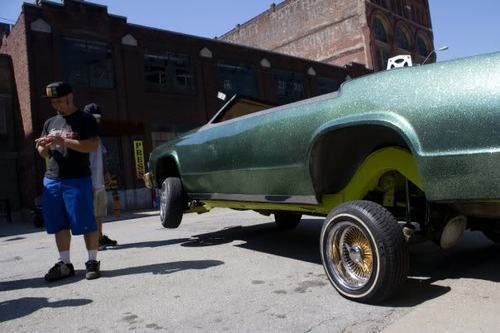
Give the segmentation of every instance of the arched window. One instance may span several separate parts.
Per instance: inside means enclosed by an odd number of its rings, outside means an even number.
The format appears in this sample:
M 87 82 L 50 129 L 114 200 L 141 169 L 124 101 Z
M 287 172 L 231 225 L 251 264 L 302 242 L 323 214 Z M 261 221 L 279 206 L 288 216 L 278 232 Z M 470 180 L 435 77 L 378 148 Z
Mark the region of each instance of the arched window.
M 423 57 L 426 57 L 429 53 L 430 51 L 427 42 L 423 36 L 417 36 L 416 44 L 416 48 L 417 54 L 418 54 Z
M 387 37 L 387 33 L 383 22 L 382 21 L 379 17 L 375 17 L 373 20 L 373 29 L 375 37 L 376 40 L 387 43 L 388 39 Z
M 399 26 L 396 31 L 396 41 L 397 45 L 400 49 L 409 50 L 410 48 L 410 44 L 408 36 L 408 34 L 404 28 L 400 26 Z
M 387 51 L 385 47 L 377 47 L 376 50 L 376 65 L 379 71 L 380 70 L 385 70 L 387 65 L 388 57 L 389 59 L 389 54 L 388 49 Z

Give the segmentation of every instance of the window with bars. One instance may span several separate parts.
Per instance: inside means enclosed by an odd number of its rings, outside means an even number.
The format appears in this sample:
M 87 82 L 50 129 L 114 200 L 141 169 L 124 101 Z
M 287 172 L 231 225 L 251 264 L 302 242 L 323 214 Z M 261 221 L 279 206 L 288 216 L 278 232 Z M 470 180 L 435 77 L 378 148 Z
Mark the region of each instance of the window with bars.
M 147 91 L 158 92 L 166 92 L 170 91 L 181 92 L 194 92 L 194 71 L 189 56 L 185 55 L 170 53 L 160 55 L 154 54 L 145 54 L 144 59 L 145 86 Z

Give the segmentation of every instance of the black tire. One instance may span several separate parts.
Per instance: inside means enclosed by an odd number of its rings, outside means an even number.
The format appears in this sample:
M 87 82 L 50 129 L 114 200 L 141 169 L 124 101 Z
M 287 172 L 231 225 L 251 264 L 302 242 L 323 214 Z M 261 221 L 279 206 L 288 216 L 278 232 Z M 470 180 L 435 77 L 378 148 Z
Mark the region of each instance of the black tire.
M 406 279 L 409 269 L 409 256 L 405 240 L 401 228 L 392 214 L 386 209 L 377 203 L 369 201 L 354 201 L 340 205 L 331 211 L 327 217 L 322 228 L 320 241 L 322 261 L 326 273 L 330 281 L 337 291 L 344 297 L 354 301 L 373 304 L 382 302 L 396 292 L 403 284 Z
M 282 230 L 289 230 L 293 229 L 299 224 L 301 220 L 302 214 L 290 212 L 282 211 L 284 212 L 278 212 L 274 213 L 275 218 L 275 222 L 278 228 Z
M 183 189 L 182 184 L 180 179 L 176 177 L 169 177 L 164 180 L 160 194 L 160 217 L 162 224 L 165 228 L 177 228 L 180 224 L 182 220 L 184 209 L 186 205 L 186 196 Z

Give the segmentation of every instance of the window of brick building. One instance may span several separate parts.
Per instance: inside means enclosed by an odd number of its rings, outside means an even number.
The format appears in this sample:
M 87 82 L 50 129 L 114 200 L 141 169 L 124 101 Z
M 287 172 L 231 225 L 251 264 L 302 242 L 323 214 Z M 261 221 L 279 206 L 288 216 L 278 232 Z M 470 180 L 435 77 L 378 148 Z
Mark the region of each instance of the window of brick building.
M 317 78 L 317 91 L 316 95 L 321 95 L 332 92 L 336 91 L 339 89 L 341 81 L 339 79 L 327 78 L 323 78 L 319 77 L 321 78 Z
M 99 88 L 113 88 L 114 84 L 113 64 L 111 48 L 106 43 L 70 38 L 63 39 L 63 63 L 65 79 L 72 84 L 76 86 Z
M 256 72 L 253 67 L 246 65 L 217 64 L 218 86 L 218 90 L 222 91 L 228 96 L 232 96 L 236 94 L 252 97 L 258 97 Z
M 384 23 L 383 23 L 381 18 L 377 17 L 374 17 L 373 22 L 373 28 L 375 39 L 382 42 L 387 43 L 388 39 L 387 36 L 387 32 Z
M 171 53 L 167 53 L 162 55 L 145 54 L 144 59 L 145 85 L 147 91 L 162 92 L 170 91 L 181 92 L 191 92 L 194 90 L 193 69 L 189 56 Z
M 283 104 L 292 102 L 300 100 L 305 98 L 304 83 L 304 75 L 296 73 L 285 71 L 277 70 L 273 70 L 273 79 L 276 84 L 276 91 L 277 99 L 279 104 Z
M 408 50 L 410 49 L 409 35 L 406 30 L 401 26 L 399 26 L 396 31 L 396 39 L 397 47 L 401 49 Z
M 427 42 L 423 36 L 419 35 L 418 37 L 417 35 L 416 46 L 416 50 L 419 55 L 426 58 L 430 51 Z
M 376 48 L 376 61 L 377 69 L 380 70 L 384 70 L 386 69 L 389 56 L 389 52 L 386 47 L 382 47 L 380 46 Z

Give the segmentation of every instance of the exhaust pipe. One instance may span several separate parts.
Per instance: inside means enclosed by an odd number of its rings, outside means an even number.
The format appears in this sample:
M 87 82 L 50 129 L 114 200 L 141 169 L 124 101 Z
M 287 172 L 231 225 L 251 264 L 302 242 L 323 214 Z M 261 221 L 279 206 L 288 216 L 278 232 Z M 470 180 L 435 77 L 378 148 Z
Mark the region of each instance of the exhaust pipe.
M 463 239 L 465 230 L 467 225 L 467 217 L 464 215 L 456 215 L 446 222 L 441 234 L 439 243 L 440 247 L 444 249 L 448 249 L 456 245 Z

